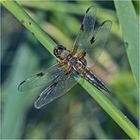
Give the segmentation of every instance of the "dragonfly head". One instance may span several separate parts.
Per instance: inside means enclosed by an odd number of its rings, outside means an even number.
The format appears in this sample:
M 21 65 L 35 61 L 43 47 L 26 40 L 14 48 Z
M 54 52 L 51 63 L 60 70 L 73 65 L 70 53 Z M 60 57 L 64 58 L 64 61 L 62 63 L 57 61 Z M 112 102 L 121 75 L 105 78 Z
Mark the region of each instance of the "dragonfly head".
M 57 45 L 57 46 L 54 50 L 54 55 L 58 58 L 62 60 L 66 58 L 68 54 L 68 49 L 67 51 L 65 47 L 61 45 Z

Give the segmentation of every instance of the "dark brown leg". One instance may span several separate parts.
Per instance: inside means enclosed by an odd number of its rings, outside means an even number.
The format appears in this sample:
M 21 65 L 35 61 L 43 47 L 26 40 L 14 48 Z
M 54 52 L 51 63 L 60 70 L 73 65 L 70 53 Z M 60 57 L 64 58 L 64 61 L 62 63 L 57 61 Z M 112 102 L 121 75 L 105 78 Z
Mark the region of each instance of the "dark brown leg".
M 65 74 L 69 74 L 71 71 L 72 67 L 69 65 L 67 65 L 67 68 L 65 70 Z
M 79 46 L 74 46 L 71 54 L 74 55 L 76 54 L 78 47 Z
M 61 67 L 65 65 L 66 64 L 68 63 L 66 61 L 62 61 L 58 63 L 57 62 L 56 66 Z
M 79 59 L 84 58 L 86 56 L 86 52 L 85 51 L 81 51 L 77 56 Z

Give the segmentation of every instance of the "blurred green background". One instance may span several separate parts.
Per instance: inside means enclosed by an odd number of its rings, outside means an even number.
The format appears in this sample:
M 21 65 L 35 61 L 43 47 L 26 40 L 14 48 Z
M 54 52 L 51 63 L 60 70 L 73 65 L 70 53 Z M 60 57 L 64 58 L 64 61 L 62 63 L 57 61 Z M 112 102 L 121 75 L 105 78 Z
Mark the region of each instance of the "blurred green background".
M 19 138 L 30 139 L 53 139 L 60 138 L 67 139 L 65 138 L 86 139 L 90 138 L 95 139 L 127 139 L 129 138 L 121 129 L 100 107 L 86 92 L 80 85 L 76 85 L 69 93 L 48 105 L 38 110 L 34 108 L 33 103 L 39 95 L 40 91 L 34 90 L 25 94 L 20 93 L 17 89 L 18 84 L 25 79 L 43 70 L 45 70 L 56 62 L 55 58 L 35 39 L 33 35 L 22 26 L 20 22 L 3 7 L 1 7 L 1 51 L 1 78 L 2 94 L 1 98 L 2 128 L 2 138 L 13 139 Z M 38 1 L 34 2 L 28 1 L 19 1 L 29 15 L 33 17 L 36 21 L 56 42 L 64 45 L 70 49 L 75 38 L 78 32 L 84 15 L 87 8 L 91 5 L 97 6 L 97 21 L 100 23 L 106 20 L 112 20 L 112 27 L 109 39 L 107 43 L 104 51 L 99 58 L 98 64 L 94 69 L 97 75 L 106 82 L 113 91 L 114 94 L 109 97 L 112 102 L 138 127 L 138 122 L 139 114 L 138 110 L 139 106 L 138 101 L 138 94 L 126 54 L 126 49 L 123 45 L 123 42 L 121 30 L 117 17 L 113 1 L 96 1 L 90 2 L 74 1 L 56 2 Z M 139 17 L 138 1 L 134 1 L 133 4 Z

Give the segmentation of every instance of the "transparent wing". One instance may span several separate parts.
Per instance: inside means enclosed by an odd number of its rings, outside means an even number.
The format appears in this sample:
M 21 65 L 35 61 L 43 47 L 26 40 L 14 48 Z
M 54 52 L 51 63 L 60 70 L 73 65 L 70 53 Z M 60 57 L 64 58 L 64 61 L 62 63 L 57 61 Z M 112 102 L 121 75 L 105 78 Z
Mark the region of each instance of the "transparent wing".
M 87 46 L 88 39 L 89 41 L 90 39 L 93 35 L 94 27 L 96 19 L 95 17 L 96 13 L 96 8 L 93 6 L 92 6 L 88 8 L 85 15 L 82 23 L 81 26 L 80 30 L 74 43 L 73 48 L 73 52 L 76 53 L 76 52 L 78 48 L 78 47 L 83 48 L 85 46 Z
M 41 93 L 39 97 L 35 102 L 34 104 L 35 108 L 39 109 L 40 108 L 47 104 L 48 104 L 59 97 L 63 96 L 65 94 L 75 85 L 76 85 L 77 81 L 75 79 L 73 74 L 69 74 L 67 75 L 62 75 L 58 76 L 58 78 L 52 81 L 50 85 L 46 87 L 46 89 Z
M 88 42 L 86 47 L 85 45 L 82 49 L 87 52 L 92 60 L 94 60 L 94 65 L 95 63 L 98 59 L 98 58 L 104 49 L 106 43 L 109 37 L 111 27 L 112 23 L 111 21 L 107 20 L 108 21 L 104 21 L 97 29 L 98 30 L 94 30 L 93 35 L 89 41 Z
M 30 90 L 34 88 L 47 86 L 50 82 L 61 74 L 64 73 L 64 67 L 58 67 L 58 64 L 55 64 L 55 65 L 49 68 L 45 73 L 41 72 L 32 77 L 29 78 L 25 80 L 19 84 L 18 89 L 20 91 L 26 91 Z
M 109 36 L 112 23 L 112 22 L 108 20 L 103 22 L 102 24 L 98 25 L 94 22 L 96 22 L 96 8 L 92 6 L 88 8 L 85 15 L 81 26 L 80 31 L 74 43 L 73 48 L 73 54 L 78 53 L 82 51 L 88 52 L 86 53 L 89 54 L 90 58 L 95 60 L 99 57 L 101 53 L 104 48 L 105 44 L 107 41 Z M 96 24 L 96 29 L 95 27 Z

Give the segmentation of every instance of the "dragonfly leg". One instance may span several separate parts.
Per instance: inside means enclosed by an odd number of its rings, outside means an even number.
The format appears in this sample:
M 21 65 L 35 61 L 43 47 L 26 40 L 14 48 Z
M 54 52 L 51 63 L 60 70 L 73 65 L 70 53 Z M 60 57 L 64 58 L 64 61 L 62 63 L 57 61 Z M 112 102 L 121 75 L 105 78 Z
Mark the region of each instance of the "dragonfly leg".
M 86 56 L 86 52 L 84 51 L 82 51 L 78 53 L 77 57 L 80 59 L 85 57 Z
M 62 67 L 63 66 L 68 62 L 64 60 L 65 61 L 62 61 L 56 65 L 59 67 Z
M 78 47 L 79 46 L 74 46 L 71 54 L 74 55 L 76 54 Z
M 48 68 L 48 72 L 53 70 L 55 68 L 62 67 L 67 63 L 64 59 L 64 61 L 62 61 L 53 65 L 52 67 Z
M 70 65 L 67 65 L 67 68 L 66 68 L 64 73 L 67 75 L 68 74 L 71 72 L 72 68 Z

